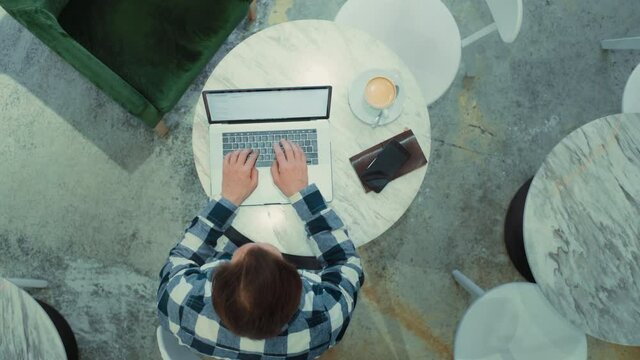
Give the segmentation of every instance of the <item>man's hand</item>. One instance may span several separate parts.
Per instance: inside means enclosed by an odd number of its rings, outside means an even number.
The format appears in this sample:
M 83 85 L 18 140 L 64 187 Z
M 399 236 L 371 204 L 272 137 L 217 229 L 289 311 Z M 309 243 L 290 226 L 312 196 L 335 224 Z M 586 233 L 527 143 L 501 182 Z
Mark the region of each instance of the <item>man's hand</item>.
M 249 149 L 245 149 L 232 152 L 226 155 L 223 162 L 222 196 L 233 203 L 238 207 L 255 190 L 258 184 L 258 172 L 255 166 L 256 161 L 259 155 L 258 152 Z
M 276 157 L 271 167 L 271 171 L 274 183 L 282 192 L 285 196 L 289 197 L 304 189 L 308 184 L 307 166 L 306 161 L 306 156 L 300 146 L 286 140 L 281 140 L 281 142 L 274 144 L 274 149 Z

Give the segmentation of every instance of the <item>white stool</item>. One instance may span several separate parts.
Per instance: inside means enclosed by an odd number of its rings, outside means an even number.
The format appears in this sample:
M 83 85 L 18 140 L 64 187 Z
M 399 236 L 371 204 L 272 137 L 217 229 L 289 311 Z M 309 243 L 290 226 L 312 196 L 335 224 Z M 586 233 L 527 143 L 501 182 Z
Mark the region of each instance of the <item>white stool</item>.
M 462 360 L 587 360 L 586 336 L 557 313 L 544 297 L 537 285 L 529 283 L 510 283 L 499 286 L 485 293 L 482 289 L 461 273 L 455 269 L 452 276 L 476 299 L 464 315 L 457 328 L 454 344 L 454 359 Z
M 445 5 L 439 0 L 348 0 L 339 11 L 335 19 L 337 23 L 357 28 L 366 32 L 384 43 L 400 57 L 412 72 L 417 80 L 427 104 L 431 104 L 444 94 L 455 78 L 460 64 L 461 52 L 461 42 L 459 30 L 454 18 Z
M 480 39 L 496 31 L 498 32 L 504 43 L 512 43 L 517 37 L 521 29 L 523 18 L 523 5 L 522 0 L 486 0 L 488 6 L 492 15 L 494 22 L 488 25 L 463 39 L 461 43 L 463 48 L 466 48 Z M 465 69 L 468 76 L 475 76 L 476 66 L 475 51 L 469 50 L 465 56 L 470 59 L 465 60 Z
M 178 339 L 173 335 L 159 326 L 156 332 L 158 344 L 161 356 L 163 360 L 201 360 L 201 358 L 196 355 L 187 347 L 179 344 Z

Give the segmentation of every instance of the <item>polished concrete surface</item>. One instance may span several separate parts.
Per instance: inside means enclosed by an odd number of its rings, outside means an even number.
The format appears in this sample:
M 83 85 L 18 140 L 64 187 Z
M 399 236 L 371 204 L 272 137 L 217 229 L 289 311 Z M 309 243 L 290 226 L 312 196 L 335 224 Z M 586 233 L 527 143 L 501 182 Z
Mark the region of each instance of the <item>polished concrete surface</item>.
M 167 118 L 172 133 L 168 139 L 158 139 L 0 9 L 0 276 L 48 279 L 51 287 L 31 293 L 57 307 L 70 323 L 77 336 L 83 359 L 157 359 L 154 304 L 158 270 L 185 226 L 206 200 L 195 173 L 191 148 L 191 126 L 198 93 L 217 62 L 238 42 L 264 27 L 285 21 L 310 18 L 332 19 L 344 1 L 290 0 L 260 1 L 258 23 L 241 25 Z M 353 321 L 343 342 L 323 358 L 328 359 L 451 359 L 455 327 L 471 299 L 453 280 L 449 272 L 457 267 L 486 289 L 508 282 L 522 280 L 509 261 L 502 240 L 503 223 L 509 201 L 522 182 L 533 175 L 550 149 L 573 129 L 602 116 L 619 112 L 625 80 L 640 60 L 640 51 L 601 52 L 599 39 L 640 34 L 636 0 L 596 0 L 525 1 L 524 23 L 518 40 L 506 46 L 495 33 L 476 45 L 476 77 L 464 77 L 464 63 L 450 90 L 429 108 L 432 128 L 432 148 L 428 172 L 420 192 L 405 215 L 388 232 L 360 249 L 367 277 Z M 445 0 L 465 35 L 492 21 L 485 2 Z M 640 348 L 622 347 L 589 338 L 589 359 L 640 359 Z

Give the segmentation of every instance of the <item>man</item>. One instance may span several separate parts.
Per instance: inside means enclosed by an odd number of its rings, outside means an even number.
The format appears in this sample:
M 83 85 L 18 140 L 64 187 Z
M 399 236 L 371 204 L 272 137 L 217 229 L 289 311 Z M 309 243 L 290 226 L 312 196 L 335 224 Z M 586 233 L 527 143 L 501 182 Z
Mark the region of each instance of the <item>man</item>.
M 356 303 L 357 293 L 364 280 L 360 259 L 339 217 L 328 207 L 316 186 L 308 184 L 306 158 L 302 149 L 294 143 L 283 140 L 278 144 L 274 144 L 276 159 L 270 169 L 274 183 L 290 200 L 306 227 L 309 242 L 317 252 L 317 258 L 324 268 L 319 272 L 299 271 L 285 261 L 277 248 L 265 243 L 251 243 L 238 248 L 223 235 L 232 223 L 237 208 L 258 186 L 258 174 L 255 164 L 258 154 L 248 149 L 225 155 L 221 194 L 211 201 L 186 230 L 184 237 L 171 251 L 167 262 L 160 272 L 161 280 L 157 296 L 159 317 L 162 326 L 179 338 L 180 342 L 205 355 L 231 359 L 314 359 L 342 339 Z

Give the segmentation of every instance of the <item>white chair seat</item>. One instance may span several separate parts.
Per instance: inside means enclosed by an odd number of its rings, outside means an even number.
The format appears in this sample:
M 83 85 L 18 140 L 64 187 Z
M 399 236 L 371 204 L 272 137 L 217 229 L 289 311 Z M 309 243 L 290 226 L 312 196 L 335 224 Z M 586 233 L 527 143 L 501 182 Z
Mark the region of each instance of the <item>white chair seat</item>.
M 514 360 L 583 360 L 587 359 L 587 351 L 586 336 L 556 312 L 544 297 L 537 285 L 526 283 L 511 283 L 499 286 L 485 293 L 472 304 L 463 317 L 457 329 L 454 347 L 454 356 L 456 360 Z
M 163 360 L 201 360 L 201 358 L 196 355 L 188 348 L 179 344 L 178 339 L 173 335 L 159 326 L 156 332 L 159 349 L 161 356 Z
M 640 63 L 633 71 L 628 80 L 624 89 L 622 105 L 623 113 L 640 113 Z
M 460 65 L 461 53 L 461 41 L 458 27 L 452 15 L 443 3 L 438 0 L 348 0 L 341 9 L 334 20 L 338 23 L 363 30 L 384 43 L 398 55 L 412 71 L 420 86 L 427 104 L 431 104 L 445 93 L 455 78 Z

